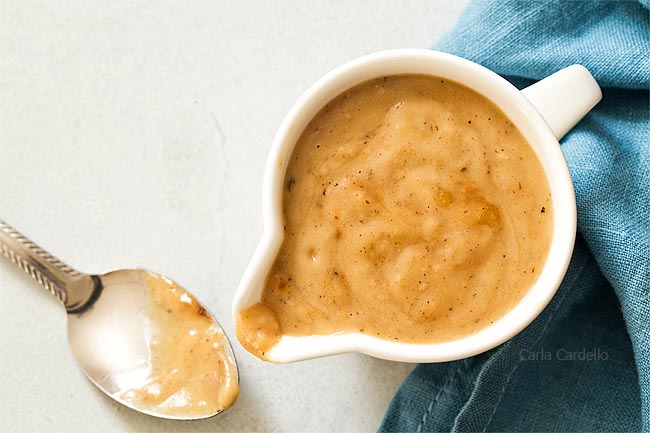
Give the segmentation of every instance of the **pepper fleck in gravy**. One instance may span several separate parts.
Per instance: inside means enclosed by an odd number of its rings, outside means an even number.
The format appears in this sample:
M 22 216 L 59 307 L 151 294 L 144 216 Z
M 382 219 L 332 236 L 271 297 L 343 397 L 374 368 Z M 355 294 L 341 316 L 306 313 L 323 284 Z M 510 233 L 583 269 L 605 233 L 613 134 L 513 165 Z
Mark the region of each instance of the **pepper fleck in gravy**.
M 514 307 L 528 291 L 545 263 L 552 233 L 552 211 L 550 191 L 541 163 L 520 132 L 493 103 L 469 88 L 448 80 L 430 76 L 396 75 L 365 82 L 336 97 L 313 118 L 298 140 L 287 168 L 283 194 L 284 240 L 268 277 L 261 303 L 242 312 L 238 319 L 238 337 L 248 350 L 262 358 L 283 334 L 297 336 L 342 333 L 361 333 L 389 340 L 414 343 L 444 342 L 470 335 L 492 324 Z

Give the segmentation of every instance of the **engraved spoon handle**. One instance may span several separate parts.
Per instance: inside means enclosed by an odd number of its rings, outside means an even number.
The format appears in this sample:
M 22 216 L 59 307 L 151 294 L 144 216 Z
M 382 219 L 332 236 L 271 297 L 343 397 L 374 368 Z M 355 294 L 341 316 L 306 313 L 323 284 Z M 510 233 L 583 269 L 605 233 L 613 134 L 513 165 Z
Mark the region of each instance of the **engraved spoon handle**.
M 69 312 L 77 312 L 86 305 L 92 296 L 98 279 L 86 274 L 80 273 L 67 265 L 31 241 L 0 218 L 0 250 L 3 254 L 35 279 L 46 289 L 61 301 Z

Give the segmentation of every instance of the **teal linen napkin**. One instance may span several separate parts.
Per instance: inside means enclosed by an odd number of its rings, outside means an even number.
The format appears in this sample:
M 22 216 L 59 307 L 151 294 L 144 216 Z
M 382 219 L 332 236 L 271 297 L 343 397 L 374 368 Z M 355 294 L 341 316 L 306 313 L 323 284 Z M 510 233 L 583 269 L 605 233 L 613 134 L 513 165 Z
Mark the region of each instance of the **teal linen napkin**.
M 578 208 L 578 238 L 569 270 L 560 289 L 543 313 L 519 335 L 490 352 L 457 362 L 418 365 L 398 391 L 387 410 L 379 431 L 640 431 L 650 432 L 650 109 L 650 34 L 649 1 L 532 1 L 510 0 L 495 2 L 480 0 L 470 2 L 455 28 L 435 48 L 470 59 L 503 75 L 521 88 L 575 62 L 590 70 L 603 89 L 603 101 L 561 141 L 575 185 Z

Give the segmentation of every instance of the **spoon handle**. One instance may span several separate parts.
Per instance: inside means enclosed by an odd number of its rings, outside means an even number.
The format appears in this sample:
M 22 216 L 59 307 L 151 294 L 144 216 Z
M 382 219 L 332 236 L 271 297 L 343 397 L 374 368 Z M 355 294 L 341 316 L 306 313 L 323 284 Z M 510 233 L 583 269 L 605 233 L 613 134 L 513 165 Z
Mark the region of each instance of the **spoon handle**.
M 94 300 L 100 289 L 100 282 L 98 278 L 76 271 L 31 241 L 0 218 L 0 252 L 34 278 L 46 289 L 64 304 L 69 314 L 78 313 L 87 308 L 90 301 Z

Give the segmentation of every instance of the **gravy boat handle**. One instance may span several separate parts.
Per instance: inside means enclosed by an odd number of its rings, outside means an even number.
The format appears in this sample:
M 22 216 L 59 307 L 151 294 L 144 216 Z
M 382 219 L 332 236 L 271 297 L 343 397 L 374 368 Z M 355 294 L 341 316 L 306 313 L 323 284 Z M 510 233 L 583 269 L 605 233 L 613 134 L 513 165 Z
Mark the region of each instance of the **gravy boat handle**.
M 557 139 L 559 140 L 589 112 L 602 98 L 602 92 L 595 79 L 585 67 L 575 64 L 558 71 L 521 91 L 526 98 L 540 113 Z

